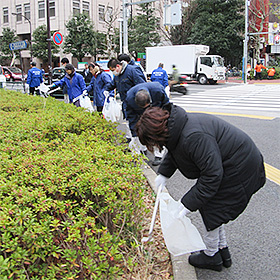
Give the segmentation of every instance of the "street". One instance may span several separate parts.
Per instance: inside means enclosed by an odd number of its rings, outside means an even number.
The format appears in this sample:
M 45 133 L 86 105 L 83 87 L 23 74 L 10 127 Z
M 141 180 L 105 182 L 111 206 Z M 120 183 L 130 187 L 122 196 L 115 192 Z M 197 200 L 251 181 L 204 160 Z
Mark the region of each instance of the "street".
M 263 154 L 266 164 L 267 180 L 265 186 L 253 196 L 246 210 L 234 221 L 228 223 L 225 227 L 229 246 L 232 256 L 233 265 L 229 269 L 224 268 L 222 272 L 215 272 L 210 270 L 196 269 L 197 280 L 233 280 L 240 279 L 275 280 L 280 278 L 280 250 L 279 246 L 280 240 L 280 225 L 279 221 L 280 209 L 280 191 L 279 187 L 280 181 L 279 147 L 280 129 L 280 85 L 248 85 L 218 84 L 213 86 L 194 84 L 189 84 L 189 95 L 183 96 L 176 93 L 171 95 L 171 100 L 174 104 L 179 105 L 188 111 L 196 111 L 212 113 L 245 131 L 254 141 Z M 192 185 L 194 181 L 185 179 L 178 170 L 167 183 L 167 187 L 171 195 L 178 200 Z M 200 231 L 202 222 L 198 212 L 188 215 Z M 149 154 L 151 161 L 153 156 Z M 155 171 L 158 169 L 153 167 Z

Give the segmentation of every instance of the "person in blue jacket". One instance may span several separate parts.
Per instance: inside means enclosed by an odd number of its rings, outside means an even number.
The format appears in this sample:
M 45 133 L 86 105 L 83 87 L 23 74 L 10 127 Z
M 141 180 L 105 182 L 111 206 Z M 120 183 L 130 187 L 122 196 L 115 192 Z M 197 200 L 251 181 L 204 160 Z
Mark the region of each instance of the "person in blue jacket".
M 77 74 L 74 67 L 72 64 L 68 64 L 65 66 L 66 74 L 60 81 L 56 82 L 55 82 L 51 85 L 50 89 L 53 89 L 57 87 L 63 88 L 65 85 L 67 88 L 67 93 L 69 97 L 70 103 L 73 103 L 75 106 L 80 107 L 80 102 L 79 98 L 81 97 L 83 93 L 86 89 L 86 87 L 84 79 L 82 75 L 78 73 Z
M 168 109 L 170 106 L 169 98 L 167 96 L 164 87 L 158 82 L 150 82 L 148 83 L 142 83 L 137 85 L 133 87 L 127 92 L 127 96 L 124 102 L 126 106 L 127 119 L 129 123 L 129 127 L 131 131 L 132 137 L 137 137 L 136 128 L 136 124 L 141 116 L 144 112 L 146 108 L 151 107 L 158 107 Z M 154 151 L 155 158 L 151 165 L 156 166 L 160 164 L 162 159 L 165 152 L 164 149 L 161 153 L 156 147 Z
M 90 64 L 89 65 L 89 70 L 93 76 L 90 83 L 86 88 L 87 92 L 93 91 L 93 102 L 96 107 L 98 112 L 102 112 L 104 104 L 105 98 L 106 97 L 104 93 L 106 85 L 112 82 L 112 78 L 111 78 L 110 74 L 106 73 L 97 63 L 92 63 Z M 115 92 L 111 91 L 109 92 L 110 96 L 114 96 L 114 93 Z
M 120 98 L 122 102 L 125 100 L 126 96 L 128 90 L 137 84 L 146 82 L 146 79 L 143 73 L 140 68 L 141 67 L 137 67 L 130 65 L 125 61 L 121 62 L 114 58 L 112 58 L 108 63 L 107 65 L 114 75 L 114 77 L 111 83 L 107 84 L 105 87 L 106 91 L 110 91 L 114 89 L 116 89 L 119 94 L 120 94 Z M 126 119 L 125 105 L 123 103 L 122 107 L 124 116 Z
M 163 63 L 159 63 L 158 68 L 152 71 L 152 73 L 151 78 L 150 78 L 152 82 L 159 82 L 165 89 L 168 85 L 168 77 L 167 73 L 163 68 Z
M 43 82 L 42 71 L 36 67 L 36 63 L 35 62 L 31 62 L 30 66 L 33 68 L 29 69 L 27 79 L 27 83 L 29 86 L 29 90 L 30 94 L 34 94 L 35 90 L 36 87 L 41 86 L 39 85 Z

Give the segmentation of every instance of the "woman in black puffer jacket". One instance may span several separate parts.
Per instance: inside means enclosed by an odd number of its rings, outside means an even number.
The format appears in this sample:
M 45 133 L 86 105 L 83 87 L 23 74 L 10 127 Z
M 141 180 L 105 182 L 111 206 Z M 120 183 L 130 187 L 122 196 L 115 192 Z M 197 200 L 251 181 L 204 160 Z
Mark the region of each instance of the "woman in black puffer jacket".
M 174 174 L 177 168 L 186 177 L 190 179 L 197 179 L 195 185 L 182 197 L 181 201 L 185 208 L 185 212 L 200 210 L 205 227 L 204 241 L 207 249 L 189 257 L 189 263 L 197 267 L 220 271 L 223 263 L 228 268 L 231 264 L 230 254 L 227 246 L 223 224 L 235 219 L 244 211 L 252 195 L 265 184 L 265 173 L 262 155 L 250 137 L 238 128 L 212 115 L 193 113 L 187 113 L 180 107 L 172 105 L 170 111 L 154 107 L 147 109 L 142 116 L 137 124 L 137 133 L 141 143 L 151 150 L 156 146 L 160 149 L 164 146 L 169 150 L 158 170 L 159 175 L 156 180 L 157 186 L 163 183 Z

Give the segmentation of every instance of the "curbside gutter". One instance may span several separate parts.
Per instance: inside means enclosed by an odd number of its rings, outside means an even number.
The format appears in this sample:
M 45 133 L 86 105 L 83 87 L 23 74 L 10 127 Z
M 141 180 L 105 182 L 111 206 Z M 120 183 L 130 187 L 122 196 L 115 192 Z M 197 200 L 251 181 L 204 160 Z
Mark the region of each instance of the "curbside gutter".
M 185 254 L 185 255 L 174 257 L 176 256 L 171 255 L 171 258 L 173 273 L 174 280 L 197 280 L 196 271 L 195 273 L 195 268 L 188 263 L 188 258 L 190 254 Z M 156 193 L 155 179 L 157 175 L 151 167 L 147 164 L 142 166 L 144 176 L 145 176 L 150 186 L 155 193 Z M 164 188 L 163 192 L 167 192 L 167 188 Z

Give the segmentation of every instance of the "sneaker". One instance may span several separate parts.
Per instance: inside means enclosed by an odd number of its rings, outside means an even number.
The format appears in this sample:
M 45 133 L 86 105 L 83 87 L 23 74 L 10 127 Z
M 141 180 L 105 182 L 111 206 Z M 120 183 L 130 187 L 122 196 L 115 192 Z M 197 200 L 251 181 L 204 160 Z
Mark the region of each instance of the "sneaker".
M 222 271 L 222 267 L 223 261 L 219 251 L 213 256 L 208 256 L 202 251 L 198 252 L 200 253 L 190 255 L 189 258 L 189 263 L 195 267 L 205 269 L 209 269 L 217 271 Z
M 158 157 L 155 157 L 154 161 L 152 163 L 153 166 L 157 166 L 161 164 L 162 158 Z
M 229 268 L 232 264 L 231 256 L 229 251 L 228 247 L 224 248 L 219 250 L 219 251 L 223 261 L 223 266 L 227 268 Z

